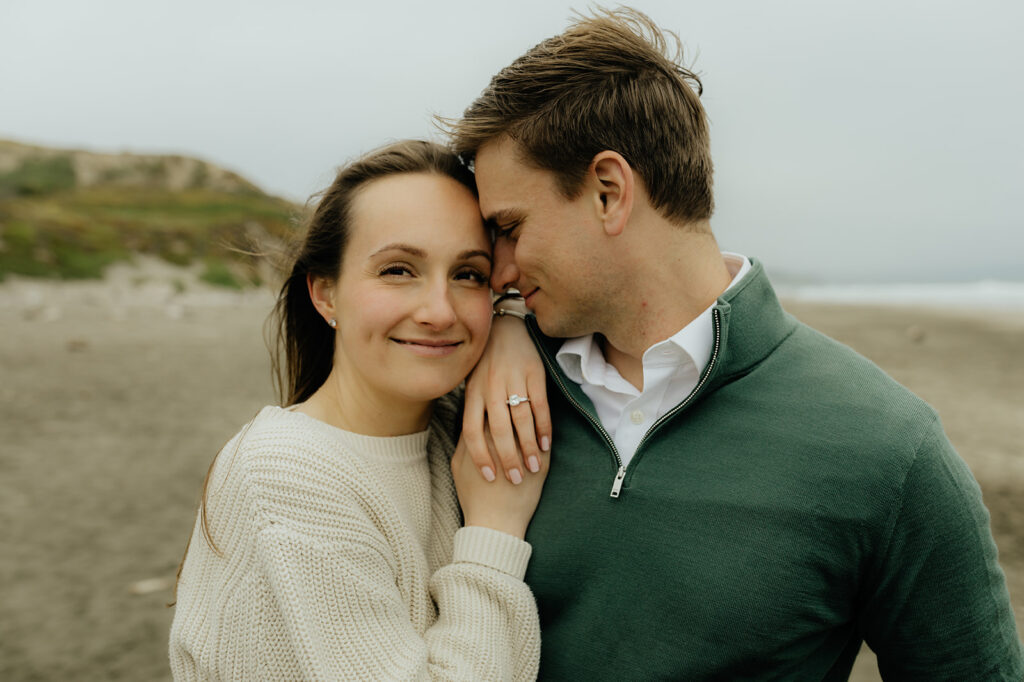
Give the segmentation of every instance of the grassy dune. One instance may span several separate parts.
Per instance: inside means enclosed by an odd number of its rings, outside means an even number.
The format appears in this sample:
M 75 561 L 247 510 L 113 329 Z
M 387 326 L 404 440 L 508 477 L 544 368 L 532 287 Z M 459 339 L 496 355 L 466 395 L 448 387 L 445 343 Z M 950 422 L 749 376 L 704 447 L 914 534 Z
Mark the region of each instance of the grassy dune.
M 205 263 L 204 280 L 235 288 L 261 280 L 255 259 L 244 252 L 282 242 L 290 232 L 300 208 L 289 202 L 266 194 L 237 175 L 198 160 L 172 156 L 108 155 L 55 150 L 0 141 L 0 280 L 7 274 L 64 279 L 98 278 L 109 264 L 130 259 L 134 253 L 153 255 L 175 264 Z

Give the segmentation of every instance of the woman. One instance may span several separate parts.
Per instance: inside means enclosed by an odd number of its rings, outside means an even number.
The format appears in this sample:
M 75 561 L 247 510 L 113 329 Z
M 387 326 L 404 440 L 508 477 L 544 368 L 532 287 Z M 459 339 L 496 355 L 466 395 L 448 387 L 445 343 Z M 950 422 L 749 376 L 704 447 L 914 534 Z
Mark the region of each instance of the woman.
M 455 443 L 460 405 L 453 391 L 473 368 L 485 345 L 491 320 L 490 243 L 481 221 L 469 172 L 447 150 L 427 142 L 401 142 L 373 153 L 341 170 L 315 210 L 306 239 L 275 307 L 286 368 L 285 407 L 266 407 L 226 446 L 210 468 L 190 546 L 180 573 L 169 654 L 175 679 L 534 679 L 539 659 L 539 626 L 533 597 L 522 579 L 531 548 L 522 539 L 537 502 L 548 464 L 545 453 L 538 473 L 528 473 L 521 484 L 485 480 Z M 459 504 L 466 524 L 460 529 Z

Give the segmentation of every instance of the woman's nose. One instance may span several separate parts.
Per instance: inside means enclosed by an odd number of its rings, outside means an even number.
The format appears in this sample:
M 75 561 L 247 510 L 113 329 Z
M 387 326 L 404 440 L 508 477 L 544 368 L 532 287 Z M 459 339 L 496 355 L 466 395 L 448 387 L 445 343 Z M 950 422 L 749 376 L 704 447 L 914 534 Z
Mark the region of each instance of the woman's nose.
M 457 319 L 457 315 L 451 300 L 447 280 L 443 283 L 424 287 L 421 300 L 414 316 L 415 322 L 437 329 L 445 329 L 453 325 Z

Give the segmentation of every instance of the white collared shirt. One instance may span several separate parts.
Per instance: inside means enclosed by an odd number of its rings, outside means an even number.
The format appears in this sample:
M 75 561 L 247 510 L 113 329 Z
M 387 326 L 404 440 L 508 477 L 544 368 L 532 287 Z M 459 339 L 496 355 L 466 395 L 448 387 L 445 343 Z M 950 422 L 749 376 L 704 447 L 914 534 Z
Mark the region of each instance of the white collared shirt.
M 682 401 L 692 391 L 710 360 L 714 338 L 712 304 L 688 324 L 669 338 L 650 347 L 642 354 L 643 390 L 639 390 L 621 376 L 611 364 L 607 363 L 593 334 L 565 340 L 556 355 L 556 360 L 569 378 L 577 383 L 594 404 L 600 421 L 614 441 L 624 467 L 630 461 L 643 437 L 658 419 Z M 752 268 L 749 260 L 742 255 L 722 252 L 725 263 L 732 278 L 727 290 L 736 284 Z

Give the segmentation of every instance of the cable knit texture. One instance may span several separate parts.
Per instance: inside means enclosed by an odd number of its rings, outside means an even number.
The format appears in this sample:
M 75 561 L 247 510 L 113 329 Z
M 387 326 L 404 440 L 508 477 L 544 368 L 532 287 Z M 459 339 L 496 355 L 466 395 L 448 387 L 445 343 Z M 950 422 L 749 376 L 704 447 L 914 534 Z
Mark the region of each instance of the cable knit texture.
M 462 528 L 449 464 L 457 413 L 451 397 L 438 401 L 429 432 L 391 438 L 369 437 L 343 431 L 305 415 L 269 406 L 227 444 L 218 457 L 207 492 L 210 531 L 219 553 L 208 545 L 197 520 L 179 587 L 170 640 L 170 663 L 175 680 L 225 679 L 236 680 L 531 680 L 536 678 L 541 642 L 534 598 L 523 580 L 531 546 L 516 537 L 485 528 Z

